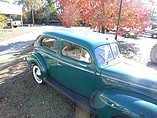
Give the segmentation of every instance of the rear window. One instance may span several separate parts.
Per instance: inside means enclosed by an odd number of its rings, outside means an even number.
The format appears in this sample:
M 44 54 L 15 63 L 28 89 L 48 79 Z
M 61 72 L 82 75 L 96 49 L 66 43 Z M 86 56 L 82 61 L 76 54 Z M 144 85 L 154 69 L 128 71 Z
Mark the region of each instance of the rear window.
M 54 52 L 57 52 L 57 40 L 54 38 L 44 38 L 41 43 L 42 46 L 49 49 Z

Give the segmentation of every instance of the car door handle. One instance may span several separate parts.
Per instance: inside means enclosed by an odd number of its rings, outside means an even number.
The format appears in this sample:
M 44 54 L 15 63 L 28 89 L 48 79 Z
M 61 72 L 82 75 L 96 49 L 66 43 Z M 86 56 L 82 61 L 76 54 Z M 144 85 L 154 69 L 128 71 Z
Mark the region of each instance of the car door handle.
M 58 66 L 62 66 L 58 61 L 57 64 Z

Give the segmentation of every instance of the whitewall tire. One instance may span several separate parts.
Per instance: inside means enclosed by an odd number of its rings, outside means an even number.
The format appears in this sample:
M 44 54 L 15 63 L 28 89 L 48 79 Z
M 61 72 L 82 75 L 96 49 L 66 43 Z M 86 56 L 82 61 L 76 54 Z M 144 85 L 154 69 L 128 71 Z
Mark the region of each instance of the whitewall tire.
M 41 77 L 41 72 L 40 68 L 36 65 L 34 65 L 33 68 L 33 76 L 35 80 L 38 84 L 42 84 L 43 82 L 42 78 Z

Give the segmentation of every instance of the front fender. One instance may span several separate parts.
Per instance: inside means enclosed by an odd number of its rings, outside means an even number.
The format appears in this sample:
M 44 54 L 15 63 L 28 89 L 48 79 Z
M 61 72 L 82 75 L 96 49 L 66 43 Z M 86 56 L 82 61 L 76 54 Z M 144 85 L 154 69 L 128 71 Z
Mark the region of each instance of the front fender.
M 105 90 L 97 93 L 95 97 L 95 106 L 97 110 L 97 113 L 98 117 L 103 118 L 111 118 L 115 116 L 120 116 L 123 118 L 156 118 L 157 116 L 157 103 L 156 101 L 145 96 L 141 95 L 137 93 L 124 91 L 118 90 Z
M 41 75 L 43 80 L 46 79 L 47 75 L 48 77 L 48 70 L 45 62 L 42 57 L 42 56 L 38 53 L 33 52 L 29 54 L 26 58 L 28 64 L 32 69 L 32 64 L 34 64 L 38 65 L 41 70 L 42 74 L 43 75 Z

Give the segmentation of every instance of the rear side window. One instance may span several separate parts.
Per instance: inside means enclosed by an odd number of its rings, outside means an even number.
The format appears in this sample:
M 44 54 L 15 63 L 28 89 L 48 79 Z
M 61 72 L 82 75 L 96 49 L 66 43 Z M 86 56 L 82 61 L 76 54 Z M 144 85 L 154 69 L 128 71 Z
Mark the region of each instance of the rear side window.
M 74 44 L 72 43 L 68 43 L 70 42 L 63 41 L 61 45 L 62 49 L 61 51 L 62 55 L 69 57 L 73 59 L 88 63 L 91 63 L 91 57 L 88 51 L 82 47 Z
M 57 40 L 53 38 L 44 38 L 41 43 L 42 46 L 51 50 L 54 52 L 57 52 Z

